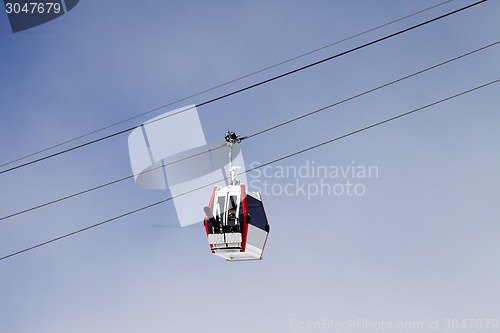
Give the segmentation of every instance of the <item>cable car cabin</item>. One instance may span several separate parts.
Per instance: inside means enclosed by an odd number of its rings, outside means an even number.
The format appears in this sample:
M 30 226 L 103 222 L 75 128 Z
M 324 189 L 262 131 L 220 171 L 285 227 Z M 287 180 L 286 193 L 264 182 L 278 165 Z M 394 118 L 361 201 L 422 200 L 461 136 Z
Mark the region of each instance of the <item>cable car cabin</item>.
M 263 251 L 266 243 L 269 231 L 269 227 L 267 219 L 261 199 L 260 193 L 256 192 L 246 193 L 244 184 L 238 184 L 221 187 L 215 186 L 208 207 L 204 207 L 205 213 L 204 225 L 208 238 L 208 242 L 213 253 L 230 261 L 253 260 L 258 260 L 262 258 Z

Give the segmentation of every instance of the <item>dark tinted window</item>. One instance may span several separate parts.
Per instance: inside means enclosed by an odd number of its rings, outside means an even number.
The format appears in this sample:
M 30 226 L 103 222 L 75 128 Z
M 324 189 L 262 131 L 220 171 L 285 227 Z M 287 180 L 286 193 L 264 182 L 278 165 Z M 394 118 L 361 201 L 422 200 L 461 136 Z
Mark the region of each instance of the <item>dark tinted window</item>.
M 258 200 L 254 198 L 249 195 L 247 195 L 247 202 L 248 210 L 250 217 L 250 224 L 251 224 L 263 230 L 266 230 L 267 220 L 263 206 L 261 201 Z

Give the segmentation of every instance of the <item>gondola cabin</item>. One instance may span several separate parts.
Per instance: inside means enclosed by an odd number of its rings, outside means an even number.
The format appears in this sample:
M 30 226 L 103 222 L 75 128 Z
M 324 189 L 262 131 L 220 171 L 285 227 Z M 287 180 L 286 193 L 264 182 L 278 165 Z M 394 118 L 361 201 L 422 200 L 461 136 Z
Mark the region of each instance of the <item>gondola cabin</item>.
M 263 252 L 267 239 L 269 231 L 269 226 L 262 202 L 260 193 L 256 192 L 251 192 L 247 193 L 244 184 L 236 184 L 222 187 L 215 186 L 208 206 L 204 208 L 205 213 L 204 224 L 207 235 L 210 248 L 213 253 L 229 261 L 256 260 L 262 259 Z

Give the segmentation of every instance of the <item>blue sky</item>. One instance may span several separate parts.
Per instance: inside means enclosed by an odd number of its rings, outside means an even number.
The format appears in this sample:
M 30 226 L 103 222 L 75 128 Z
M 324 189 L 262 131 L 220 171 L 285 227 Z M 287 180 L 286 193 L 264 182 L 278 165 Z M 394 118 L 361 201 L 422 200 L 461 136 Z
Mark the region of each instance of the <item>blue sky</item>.
M 320 166 L 377 166 L 379 176 L 366 179 L 323 179 L 330 184 L 350 180 L 365 187 L 364 195 L 284 195 L 269 194 L 263 198 L 271 229 L 263 261 L 230 263 L 210 254 L 204 232 L 199 228 L 179 228 L 171 202 L 0 262 L 0 332 L 223 332 L 237 329 L 241 332 L 287 332 L 303 324 L 321 321 L 423 322 L 431 320 L 500 318 L 499 216 L 500 122 L 498 84 L 276 164 L 281 167 Z M 0 134 L 1 164 L 353 35 L 436 4 L 441 1 L 194 1 L 186 2 L 88 1 L 81 1 L 70 13 L 32 30 L 11 34 L 6 14 L 0 12 Z M 277 81 L 199 108 L 207 141 L 220 141 L 228 128 L 244 136 L 499 40 L 499 3 L 492 0 L 435 23 Z M 500 48 L 496 46 L 242 143 L 246 164 L 268 161 L 499 78 Z M 126 134 L 74 152 L 0 175 L 0 216 L 5 215 L 131 174 Z M 168 192 L 139 189 L 132 180 L 0 222 L 0 257 L 165 198 Z M 123 129 L 187 104 L 198 104 L 231 91 L 362 44 L 473 2 L 455 0 L 429 11 L 175 105 L 116 128 Z M 266 179 L 277 187 L 297 182 L 292 176 Z M 322 179 L 299 179 L 306 184 L 319 184 Z M 357 331 L 373 331 L 361 326 Z

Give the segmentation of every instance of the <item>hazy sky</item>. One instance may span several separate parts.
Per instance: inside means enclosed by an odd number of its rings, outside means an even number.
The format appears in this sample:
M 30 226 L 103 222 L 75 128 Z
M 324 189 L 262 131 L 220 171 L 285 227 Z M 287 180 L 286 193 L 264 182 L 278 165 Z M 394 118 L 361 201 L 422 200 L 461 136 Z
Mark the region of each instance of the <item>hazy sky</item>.
M 402 324 L 415 323 L 413 331 L 444 330 L 448 320 L 486 325 L 488 319 L 500 320 L 500 176 L 500 82 L 395 121 L 292 158 L 247 175 L 250 189 L 262 191 L 271 230 L 262 261 L 229 263 L 211 254 L 202 228 L 179 228 L 174 206 L 170 202 L 22 254 L 0 261 L 0 332 L 18 333 L 33 332 L 280 332 L 317 330 L 371 332 Z M 443 1 L 326 1 L 112 1 L 82 0 L 70 13 L 39 27 L 12 34 L 5 12 L 0 12 L 0 164 L 202 91 L 437 4 Z M 198 108 L 207 141 L 221 141 L 227 129 L 247 135 L 500 40 L 500 1 L 490 1 L 418 29 L 254 89 Z M 500 78 L 500 46 L 493 47 L 241 143 L 247 168 L 263 163 Z M 0 175 L 0 217 L 131 174 L 126 133 L 112 139 Z M 168 191 L 141 189 L 131 180 L 0 222 L 0 257 L 166 198 Z M 76 144 L 138 124 L 157 115 L 190 104 L 199 104 L 234 90 L 349 49 L 472 3 L 464 0 L 455 0 L 423 13 L 163 109 L 72 144 Z M 313 170 L 328 170 L 328 174 L 312 175 Z M 203 218 L 204 207 L 193 207 Z M 357 173 L 340 174 L 350 168 Z M 359 173 L 371 167 L 372 173 Z

